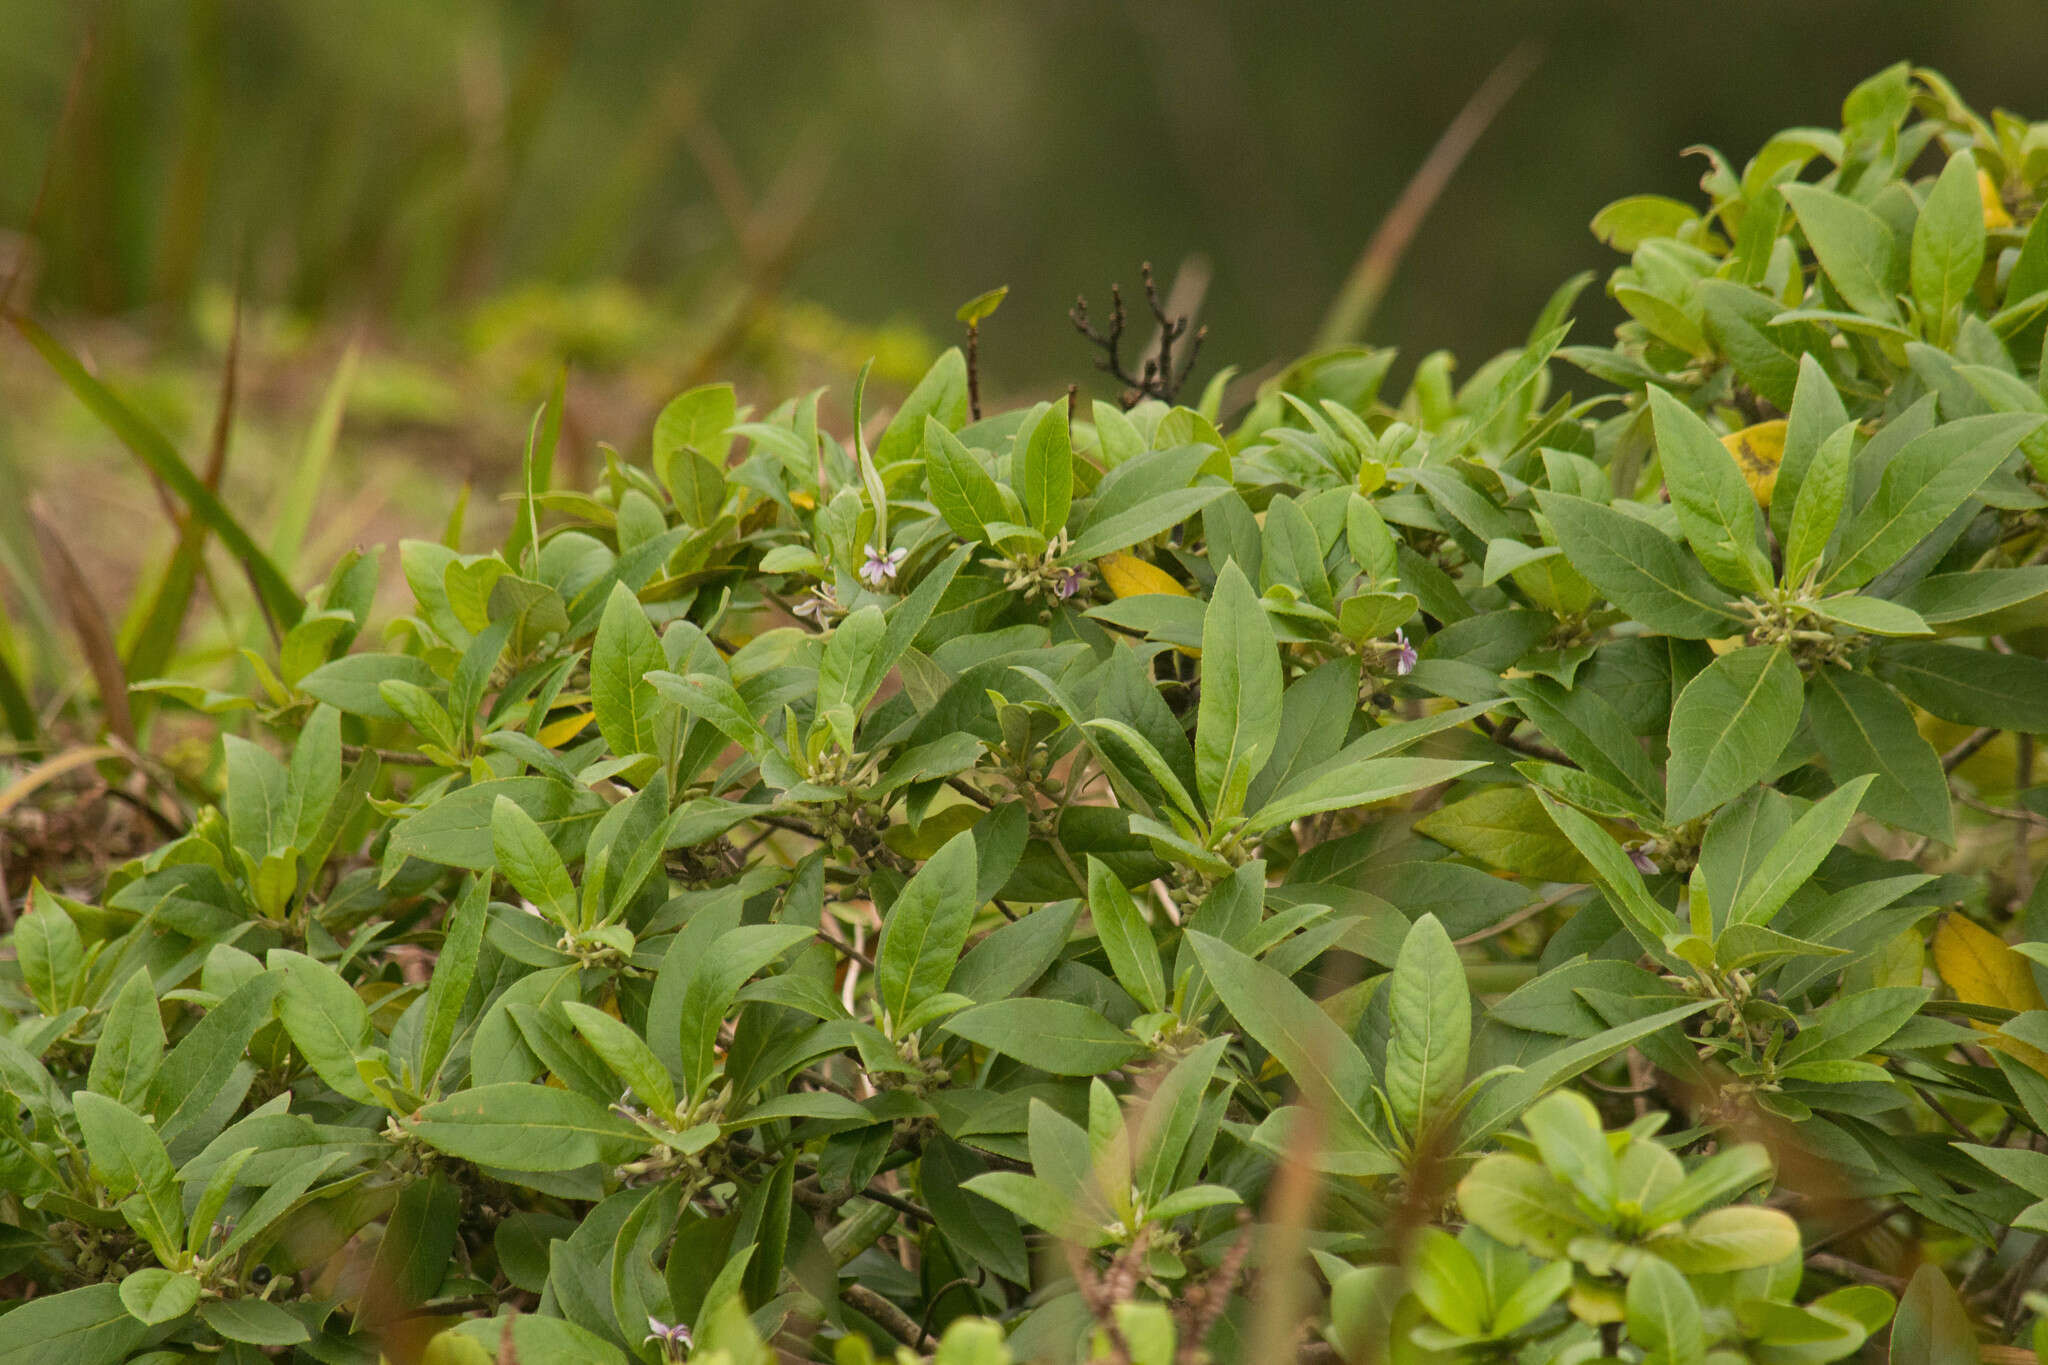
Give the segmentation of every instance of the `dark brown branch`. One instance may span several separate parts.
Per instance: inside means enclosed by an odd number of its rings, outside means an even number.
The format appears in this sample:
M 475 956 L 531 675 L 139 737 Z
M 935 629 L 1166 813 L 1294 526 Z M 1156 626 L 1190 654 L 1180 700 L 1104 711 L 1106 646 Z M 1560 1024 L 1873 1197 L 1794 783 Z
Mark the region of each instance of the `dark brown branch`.
M 1078 332 L 1101 352 L 1094 363 L 1124 386 L 1119 402 L 1126 411 L 1149 398 L 1172 404 L 1191 373 L 1207 328 L 1195 329 L 1183 359 L 1176 366 L 1174 345 L 1188 334 L 1193 321 L 1190 315 L 1173 316 L 1159 294 L 1149 261 L 1140 266 L 1147 306 L 1158 326 L 1155 353 L 1142 359 L 1135 373 L 1128 367 L 1121 350 L 1128 319 L 1119 284 L 1111 287 L 1112 306 L 1107 328 L 1098 328 L 1090 319 L 1086 297 L 1078 297 L 1068 316 Z
M 915 1351 L 923 1350 L 923 1339 L 918 1323 L 892 1302 L 859 1282 L 849 1282 L 840 1289 L 840 1296 L 849 1305 L 877 1324 L 902 1344 Z

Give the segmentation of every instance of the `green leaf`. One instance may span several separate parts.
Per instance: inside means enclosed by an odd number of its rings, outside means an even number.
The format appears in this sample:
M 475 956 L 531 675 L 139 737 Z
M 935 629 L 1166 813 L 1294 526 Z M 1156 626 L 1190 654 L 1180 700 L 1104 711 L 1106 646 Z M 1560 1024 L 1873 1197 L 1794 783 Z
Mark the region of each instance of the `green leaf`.
M 1934 343 L 1946 347 L 1954 340 L 1957 320 L 1983 266 L 1986 243 L 1984 212 L 1979 190 L 1977 161 L 1970 147 L 1953 152 L 1921 208 L 1912 236 L 1910 259 L 1910 288 L 1921 313 L 1923 331 Z
M 591 656 L 591 696 L 597 724 L 613 756 L 624 757 L 661 752 L 657 729 L 660 707 L 656 690 L 645 675 L 668 665 L 662 648 L 634 592 L 622 583 L 613 586 L 600 619 Z
M 1645 1248 L 1687 1274 L 1713 1274 L 1770 1266 L 1798 1253 L 1801 1242 L 1798 1227 L 1785 1213 L 1752 1205 L 1736 1205 L 1708 1212 L 1681 1229 L 1655 1232 L 1644 1242 Z
M 1074 478 L 1072 449 L 1065 401 L 1057 401 L 1047 406 L 1029 432 L 1019 430 L 1014 461 L 1014 482 L 1030 525 L 1049 537 L 1065 525 L 1072 500 Z
M 1096 931 L 1118 980 L 1148 1012 L 1166 1008 L 1166 989 L 1164 971 L 1151 928 L 1145 921 L 1129 893 L 1108 866 L 1090 854 L 1086 859 L 1090 912 Z
M 257 1297 L 210 1301 L 201 1308 L 200 1316 L 213 1331 L 229 1340 L 262 1347 L 279 1347 L 296 1345 L 311 1340 L 311 1334 L 302 1322 L 277 1304 Z
M 944 1020 L 944 1030 L 1056 1076 L 1095 1076 L 1114 1070 L 1141 1051 L 1138 1042 L 1095 1010 L 1067 1000 L 1019 997 L 977 1005 Z
M 466 1161 L 512 1171 L 537 1172 L 564 1171 L 595 1163 L 615 1164 L 644 1149 L 648 1142 L 636 1125 L 611 1113 L 605 1106 L 574 1091 L 524 1083 L 502 1083 L 476 1087 L 424 1107 L 408 1125 L 409 1131 L 437 1150 Z
M 118 1285 L 102 1283 L 61 1293 L 40 1296 L 17 1305 L 5 1315 L 6 1345 L 0 1357 L 8 1365 L 119 1365 L 142 1342 L 150 1329 L 127 1309 Z
M 1759 507 L 1732 455 L 1700 418 L 1658 386 L 1648 389 L 1661 468 L 1683 533 L 1706 568 L 1718 580 L 1735 591 L 1766 590 L 1774 580 L 1770 566 L 1759 545 Z
M 725 460 L 730 438 L 726 434 L 738 419 L 735 392 L 730 384 L 720 383 L 696 387 L 671 400 L 658 415 L 653 431 L 652 464 L 684 520 L 694 527 L 711 526 L 723 504 L 726 487 Z
M 446 911 L 442 948 L 436 957 L 423 1008 L 416 1067 L 420 1086 L 430 1092 L 454 1042 L 457 1026 L 469 994 L 489 916 L 489 880 L 481 877 L 473 879 Z
M 491 838 L 499 872 L 542 914 L 566 932 L 580 927 L 576 890 L 561 856 L 538 823 L 509 797 L 501 795 L 494 800 L 491 816 Z
M 151 1079 L 163 1057 L 166 1039 L 161 1020 L 161 1007 L 147 967 L 137 967 L 128 977 L 108 1009 L 91 1059 L 87 1083 L 89 1089 L 133 1108 L 144 1103 Z
M 1423 1306 L 1441 1325 L 1465 1337 L 1481 1337 L 1485 1332 L 1489 1295 L 1487 1283 L 1474 1256 L 1451 1235 L 1438 1228 L 1426 1228 L 1417 1233 L 1409 1254 L 1410 1287 Z
M 1197 784 L 1212 820 L 1226 819 L 1241 811 L 1246 787 L 1273 751 L 1280 729 L 1282 677 L 1277 645 L 1268 617 L 1243 572 L 1233 561 L 1223 568 L 1204 618 L 1202 636 L 1203 685 L 1199 696 L 1195 742 Z
M 1685 638 L 1707 638 L 1732 633 L 1742 625 L 1727 593 L 1677 544 L 1647 524 L 1614 509 L 1567 494 L 1538 489 L 1537 501 L 1571 564 L 1609 600 L 1653 632 Z
M 147 1121 L 115 1100 L 84 1090 L 73 1097 L 75 1113 L 93 1169 L 117 1200 L 141 1197 L 130 1219 L 164 1259 L 182 1242 L 183 1214 L 175 1172 L 162 1139 Z
M 1394 1114 L 1406 1134 L 1418 1142 L 1440 1124 L 1465 1082 L 1471 1030 L 1471 1006 L 1462 962 L 1451 939 L 1433 914 L 1425 914 L 1411 926 L 1392 971 L 1390 1005 L 1391 1031 L 1386 1053 L 1385 1086 Z
M 1953 816 L 1946 779 L 1937 754 L 1919 731 L 1910 710 L 1889 687 L 1862 673 L 1833 667 L 1818 670 L 1807 684 L 1807 708 L 1813 736 L 1838 784 L 1865 773 L 1875 776 L 1861 804 L 1869 814 L 1887 823 L 1952 844 L 1954 840 Z
M 944 430 L 956 430 L 969 420 L 968 366 L 959 348 L 951 346 L 936 359 L 894 413 L 878 441 L 873 456 L 878 468 L 885 471 L 917 456 L 922 443 L 928 443 L 927 424 L 936 420 Z
M 1009 514 L 996 483 L 970 451 L 948 429 L 929 418 L 925 425 L 924 464 L 927 490 L 934 505 L 955 534 L 968 541 L 989 539 L 988 525 L 1007 520 Z
M 1939 717 L 1962 724 L 2026 733 L 2048 733 L 2048 662 L 2026 655 L 1932 643 L 1901 643 L 1874 653 L 1872 673 L 1898 689 L 1908 700 Z
M 1796 489 L 1785 551 L 1782 581 L 1793 588 L 1802 585 L 1820 561 L 1840 522 L 1849 484 L 1850 459 L 1856 430 L 1854 424 L 1843 424 L 1821 442 Z M 1787 496 L 1781 469 L 1778 497 Z
M 1375 1080 L 1369 1063 L 1352 1039 L 1285 976 L 1211 936 L 1190 930 L 1185 934 L 1211 985 L 1234 1021 L 1281 1065 L 1310 1104 L 1320 1107 L 1344 1145 L 1383 1155 L 1385 1146 L 1372 1135 L 1363 1108 Z
M 1948 421 L 1906 443 L 1885 467 L 1876 492 L 1843 531 L 1836 552 L 1828 557 L 1822 584 L 1837 591 L 1855 589 L 1890 567 L 1961 506 L 2029 434 L 2041 427 L 2048 417 L 2030 414 L 1995 414 Z
M 1937 1264 L 1928 1261 L 1916 1271 L 1901 1298 L 1891 1329 L 1889 1360 L 1896 1365 L 1978 1365 L 1980 1354 L 1968 1311 Z
M 758 971 L 813 935 L 812 928 L 799 924 L 742 925 L 719 934 L 690 965 L 679 1003 L 679 1069 L 687 1095 L 694 1101 L 705 1094 L 714 1075 L 716 1042 L 721 1028 L 742 985 Z
M 200 1285 L 192 1276 L 151 1266 L 131 1273 L 122 1280 L 119 1289 L 121 1302 L 138 1321 L 151 1326 L 172 1322 L 184 1317 L 198 1305 Z
M 1684 1275 L 1663 1260 L 1645 1256 L 1629 1274 L 1625 1298 L 1627 1326 L 1631 1341 L 1667 1365 L 1697 1365 L 1705 1359 L 1706 1338 L 1700 1305 Z
M 565 1000 L 560 1008 L 600 1059 L 626 1084 L 650 1112 L 663 1119 L 676 1112 L 676 1099 L 671 1078 L 651 1049 L 631 1028 L 602 1011 L 578 1002 Z
M 1666 818 L 1673 826 L 1705 814 L 1764 778 L 1797 729 L 1801 711 L 1801 679 L 1788 651 L 1782 647 L 1749 647 L 1720 656 L 1682 690 L 1672 710 Z
M 1563 1257 L 1567 1245 L 1575 1238 L 1592 1230 L 1592 1223 L 1579 1210 L 1570 1189 L 1537 1162 L 1518 1155 L 1497 1154 L 1482 1158 L 1458 1184 L 1457 1201 L 1466 1219 L 1499 1242 L 1550 1257 Z
M 1725 917 L 1726 924 L 1766 924 L 1795 891 L 1805 884 L 1840 839 L 1874 778 L 1867 775 L 1853 778 L 1803 813 L 1787 832 L 1774 843 L 1753 872 L 1742 882 Z
M 959 959 L 977 909 L 977 855 L 971 832 L 964 832 L 951 838 L 910 880 L 887 911 L 876 956 L 876 973 L 879 1001 L 887 1019 L 900 1020 L 925 999 L 944 990 Z
M 1664 946 L 1665 936 L 1677 926 L 1671 914 L 1651 897 L 1640 873 L 1615 839 L 1593 819 L 1543 793 L 1538 794 L 1555 822 L 1592 866 L 1610 905 L 1639 944 L 1654 957 L 1669 963 L 1670 957 Z
M 423 660 L 409 655 L 365 653 L 347 655 L 312 670 L 298 681 L 298 689 L 307 696 L 330 705 L 345 713 L 372 719 L 395 721 L 401 718 L 384 699 L 381 686 L 387 682 L 403 682 L 422 689 L 433 689 L 443 682 Z
M 290 950 L 272 949 L 265 965 L 280 974 L 281 984 L 276 1010 L 297 1051 L 329 1087 L 358 1103 L 377 1104 L 380 1100 L 358 1073 L 357 1061 L 369 1055 L 373 1035 L 368 1010 L 360 997 L 331 966 Z
M 1793 183 L 1780 187 L 1819 263 L 1844 300 L 1857 311 L 1877 320 L 1897 321 L 1896 298 L 1905 282 L 1891 229 L 1872 210 L 1820 187 Z
M 431 1171 L 404 1186 L 390 1215 L 369 1271 L 369 1282 L 379 1288 L 375 1301 L 390 1307 L 418 1308 L 434 1297 L 451 1270 L 462 1206 L 462 1189 L 449 1173 Z M 368 1321 L 359 1308 L 358 1325 Z
M 1522 1122 L 1549 1172 L 1568 1184 L 1594 1208 L 1611 1208 L 1619 1189 L 1620 1167 L 1602 1129 L 1599 1113 L 1586 1098 L 1568 1091 L 1556 1091 L 1530 1107 Z

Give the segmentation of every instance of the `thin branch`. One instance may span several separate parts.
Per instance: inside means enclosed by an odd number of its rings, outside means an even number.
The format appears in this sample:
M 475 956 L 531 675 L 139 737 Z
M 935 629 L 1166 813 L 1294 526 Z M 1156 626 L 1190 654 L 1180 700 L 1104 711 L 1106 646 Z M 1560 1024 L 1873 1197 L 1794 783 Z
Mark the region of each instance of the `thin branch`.
M 1353 343 L 1362 336 L 1417 230 L 1481 135 L 1543 60 L 1542 44 L 1528 40 L 1514 49 L 1495 67 L 1444 130 L 1369 241 L 1344 282 L 1317 336 L 1316 347 L 1322 349 Z

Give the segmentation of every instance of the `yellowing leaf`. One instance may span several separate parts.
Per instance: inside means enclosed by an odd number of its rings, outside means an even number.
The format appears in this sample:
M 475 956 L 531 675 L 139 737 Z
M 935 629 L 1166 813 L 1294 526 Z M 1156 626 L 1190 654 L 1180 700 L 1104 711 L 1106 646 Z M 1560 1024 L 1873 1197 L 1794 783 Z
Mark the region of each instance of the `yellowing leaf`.
M 1942 980 L 1966 1003 L 2020 1011 L 2048 1009 L 2048 1005 L 2034 981 L 2029 961 L 1995 935 L 1961 915 L 1952 914 L 1945 916 L 1934 935 L 1933 952 L 1936 968 Z
M 1988 231 L 2011 227 L 2014 221 L 2003 203 L 1998 184 L 1986 170 L 1978 169 L 1978 183 L 1983 210 L 1984 226 Z
M 1783 458 L 1788 422 L 1782 419 L 1758 423 L 1723 437 L 1722 444 L 1734 458 L 1760 507 L 1767 509 L 1770 505 L 1780 464 Z
M 2048 1009 L 2031 973 L 2029 961 L 1993 934 L 1960 915 L 1951 913 L 1939 924 L 1932 944 L 1937 973 L 1966 1003 L 2023 1011 Z M 1973 1026 L 1988 1035 L 1984 1045 L 2003 1052 L 2044 1075 L 2048 1075 L 2048 1053 L 1980 1022 Z
M 594 712 L 585 711 L 567 716 L 544 725 L 539 732 L 538 740 L 548 748 L 557 749 L 573 738 L 589 725 L 593 718 Z
M 1151 563 L 1125 552 L 1116 552 L 1103 557 L 1096 562 L 1105 582 L 1118 598 L 1155 594 L 1189 596 L 1188 590 L 1168 574 Z

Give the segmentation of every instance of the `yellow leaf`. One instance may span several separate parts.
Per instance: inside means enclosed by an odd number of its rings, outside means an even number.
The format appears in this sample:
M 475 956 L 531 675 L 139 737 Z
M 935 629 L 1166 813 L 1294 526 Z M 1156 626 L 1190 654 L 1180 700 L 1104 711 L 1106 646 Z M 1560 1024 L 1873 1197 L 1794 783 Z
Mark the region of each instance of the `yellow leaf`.
M 1104 580 L 1118 598 L 1157 594 L 1190 596 L 1188 590 L 1168 574 L 1154 565 L 1128 553 L 1116 552 L 1103 557 L 1096 562 Z
M 1933 936 L 1933 953 L 1938 974 L 1964 1002 L 2023 1012 L 2048 1008 L 2033 978 L 2030 961 L 1994 935 L 1960 914 L 1946 915 Z M 2004 1052 L 2038 1072 L 2048 1076 L 2048 1053 L 1979 1022 L 1973 1026 L 1989 1035 L 1984 1045 Z
M 1946 915 L 1934 934 L 1933 951 L 1936 968 L 1941 978 L 1964 1002 L 2016 1011 L 2048 1009 L 2048 1005 L 2034 981 L 2030 961 L 1995 935 L 1960 914 Z
M 1998 184 L 1988 172 L 1980 168 L 1978 175 L 1978 183 L 1983 210 L 1984 227 L 1988 230 L 1996 230 L 2013 226 L 2013 221 L 2002 200 Z
M 557 749 L 580 733 L 592 721 L 594 713 L 586 711 L 574 714 L 544 725 L 538 735 L 539 741 L 548 748 Z
M 1722 438 L 1722 443 L 1736 461 L 1759 506 L 1769 508 L 1779 468 L 1782 461 L 1788 423 L 1779 419 L 1755 424 Z

